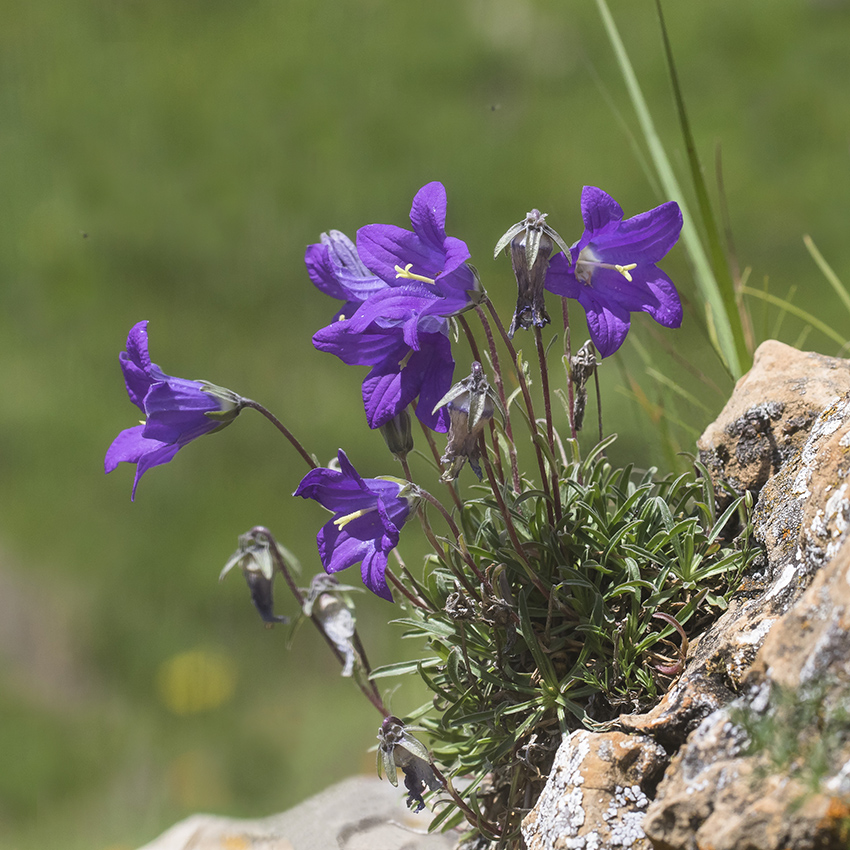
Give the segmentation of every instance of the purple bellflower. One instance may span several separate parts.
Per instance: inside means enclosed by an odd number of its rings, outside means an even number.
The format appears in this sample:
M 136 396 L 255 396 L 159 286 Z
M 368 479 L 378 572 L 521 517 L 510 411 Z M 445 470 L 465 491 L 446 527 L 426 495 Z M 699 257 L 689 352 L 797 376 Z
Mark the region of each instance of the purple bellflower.
M 105 456 L 105 472 L 110 473 L 121 461 L 137 464 L 131 499 L 135 497 L 136 489 L 143 474 L 152 467 L 170 462 L 180 449 L 198 437 L 225 427 L 237 416 L 243 404 L 243 399 L 234 393 L 207 382 L 170 377 L 151 361 L 148 353 L 147 320 L 133 326 L 128 336 L 126 350 L 119 358 L 130 400 L 140 409 L 145 418 L 142 423 L 121 432 L 112 443 Z
M 340 470 L 321 468 L 311 470 L 303 479 L 293 495 L 313 499 L 334 513 L 334 517 L 324 525 L 316 537 L 321 561 L 326 573 L 333 574 L 361 562 L 362 581 L 374 594 L 393 602 L 386 580 L 387 555 L 398 544 L 401 530 L 418 498 L 408 481 L 392 478 L 363 479 L 340 448 L 338 455 Z
M 446 192 L 441 183 L 433 182 L 421 188 L 414 198 L 410 215 L 413 232 L 391 225 L 371 224 L 357 231 L 356 261 L 338 262 L 333 277 L 334 288 L 320 275 L 316 260 L 319 251 L 308 252 L 308 269 L 314 282 L 321 277 L 323 291 L 336 291 L 336 297 L 349 299 L 341 313 L 346 317 L 317 332 L 312 340 L 317 349 L 333 353 L 348 364 L 373 367 L 363 384 L 363 398 L 369 427 L 380 428 L 418 397 L 416 415 L 427 427 L 445 432 L 448 426 L 446 414 L 433 408 L 451 386 L 454 367 L 448 336 L 448 318 L 474 305 L 480 296 L 477 275 L 467 263 L 470 255 L 465 242 L 445 234 Z M 346 270 L 356 269 L 359 276 L 356 290 L 338 268 L 343 265 Z M 374 272 L 384 287 L 365 277 L 364 270 Z M 346 311 L 364 294 L 362 302 L 350 316 Z
M 678 204 L 670 202 L 623 221 L 623 210 L 612 197 L 596 187 L 585 186 L 582 192 L 581 207 L 585 230 L 580 240 L 570 248 L 571 262 L 562 252 L 551 259 L 546 279 L 546 289 L 561 296 L 577 299 L 586 312 L 591 339 L 603 358 L 611 355 L 622 345 L 630 327 L 630 312 L 645 311 L 662 326 L 678 328 L 682 321 L 682 305 L 674 284 L 655 264 L 665 256 L 677 241 L 682 227 L 682 215 Z

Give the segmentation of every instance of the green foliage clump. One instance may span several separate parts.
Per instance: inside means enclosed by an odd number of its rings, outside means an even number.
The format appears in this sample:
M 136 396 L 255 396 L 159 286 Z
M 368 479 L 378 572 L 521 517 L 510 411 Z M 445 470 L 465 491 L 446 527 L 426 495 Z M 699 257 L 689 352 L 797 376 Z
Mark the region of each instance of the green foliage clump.
M 558 502 L 539 489 L 525 489 L 518 495 L 506 486 L 463 502 L 460 540 L 446 542 L 439 556 L 432 556 L 419 591 L 429 605 L 408 604 L 409 616 L 399 621 L 407 638 L 425 639 L 430 653 L 420 660 L 375 669 L 373 678 L 418 671 L 435 697 L 412 715 L 431 736 L 434 756 L 452 778 L 471 779 L 463 795 L 471 808 L 499 826 L 502 838 L 516 833 L 524 809 L 538 796 L 562 735 L 583 725 L 595 728 L 625 713 L 645 710 L 655 703 L 681 668 L 688 637 L 698 633 L 723 610 L 740 576 L 756 553 L 745 536 L 729 541 L 742 502 L 738 499 L 717 517 L 712 484 L 697 464 L 684 474 L 657 477 L 655 469 L 638 474 L 631 466 L 615 470 L 604 456 L 609 437 L 582 459 L 575 441 L 566 443 L 572 455 L 558 460 Z M 462 813 L 448 806 L 435 821 L 447 826 L 461 821 Z

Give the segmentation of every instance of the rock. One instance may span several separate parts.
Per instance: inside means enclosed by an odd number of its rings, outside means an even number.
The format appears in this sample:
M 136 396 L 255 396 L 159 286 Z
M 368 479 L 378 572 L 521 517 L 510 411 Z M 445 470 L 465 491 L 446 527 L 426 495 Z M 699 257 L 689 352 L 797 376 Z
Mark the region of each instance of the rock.
M 700 453 L 718 487 L 727 484 L 740 493 L 748 490 L 759 497 L 753 519 L 756 536 L 765 545 L 765 560 L 744 582 L 723 616 L 690 646 L 684 671 L 657 706 L 644 715 L 622 715 L 617 723 L 624 732 L 576 732 L 564 740 L 540 802 L 522 824 L 529 850 L 607 850 L 627 846 L 642 850 L 846 850 L 850 845 L 850 543 L 846 543 L 850 526 L 850 361 L 802 353 L 773 341 L 758 349 L 753 370 L 740 381 L 724 411 L 699 441 Z M 646 795 L 610 806 L 617 793 L 616 765 L 599 766 L 608 737 L 626 733 L 636 763 L 660 764 L 665 773 L 659 782 L 651 769 L 636 787 Z M 664 750 L 672 756 L 665 770 Z
M 425 834 L 429 820 L 426 814 L 413 815 L 404 807 L 404 794 L 385 781 L 370 777 L 352 777 L 327 789 L 284 813 L 257 820 L 242 820 L 202 814 L 194 815 L 174 826 L 140 850 L 216 850 L 261 847 L 265 850 L 451 850 L 457 841 L 450 835 Z
M 850 845 L 850 741 L 846 738 L 850 716 L 850 546 L 844 546 L 833 560 L 818 573 L 808 590 L 772 630 L 764 643 L 747 678 L 742 697 L 706 718 L 671 762 L 644 820 L 644 831 L 658 850 L 689 850 L 709 847 L 713 850 L 771 850 L 817 848 L 844 850 Z M 758 744 L 749 751 L 750 740 Z
M 763 488 L 753 517 L 757 535 L 766 545 L 774 595 L 788 605 L 800 595 L 816 570 L 834 555 L 845 538 L 850 521 L 850 499 L 848 495 L 848 473 L 850 467 L 850 397 L 846 391 L 836 398 L 815 419 L 805 442 L 801 448 Z
M 756 493 L 804 443 L 814 420 L 836 397 L 844 396 L 850 386 L 850 361 L 797 350 L 778 341 L 766 341 L 755 351 L 753 368 L 739 380 L 730 399 L 717 419 L 704 433 L 697 444 L 702 462 L 707 466 L 720 496 L 724 483 L 740 494 L 747 490 Z
M 562 850 L 566 848 L 593 850 L 613 846 L 650 850 L 641 825 L 649 799 L 647 795 L 667 763 L 667 752 L 649 738 L 615 731 L 601 733 L 578 729 L 566 739 L 559 750 L 545 787 L 535 807 L 523 821 L 522 831 L 528 850 Z

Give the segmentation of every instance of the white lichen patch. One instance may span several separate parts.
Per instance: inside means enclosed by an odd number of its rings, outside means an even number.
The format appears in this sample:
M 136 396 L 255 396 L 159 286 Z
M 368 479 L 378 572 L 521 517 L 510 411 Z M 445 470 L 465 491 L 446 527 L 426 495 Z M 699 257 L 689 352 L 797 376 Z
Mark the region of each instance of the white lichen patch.
M 797 567 L 793 562 L 785 566 L 781 574 L 774 583 L 771 589 L 764 596 L 765 601 L 773 598 L 778 595 L 789 585 L 794 578 L 797 572 Z M 798 561 L 800 553 L 798 551 Z
M 649 800 L 638 785 L 624 787 L 616 786 L 607 810 L 603 814 L 603 819 L 608 825 L 610 833 L 608 840 L 609 847 L 630 847 L 645 837 L 642 825 L 646 808 L 649 804 Z
M 578 833 L 585 821 L 582 786 L 585 782 L 580 768 L 590 749 L 589 733 L 584 730 L 577 730 L 564 740 L 556 755 L 555 761 L 544 789 L 532 813 L 522 825 L 523 836 L 530 850 L 555 850 L 557 839 L 578 838 Z M 561 839 L 557 847 L 573 850 L 592 850 L 581 837 L 581 844 L 570 844 Z
M 739 644 L 752 645 L 760 645 L 770 630 L 777 618 L 767 618 L 750 630 L 739 634 L 735 638 Z

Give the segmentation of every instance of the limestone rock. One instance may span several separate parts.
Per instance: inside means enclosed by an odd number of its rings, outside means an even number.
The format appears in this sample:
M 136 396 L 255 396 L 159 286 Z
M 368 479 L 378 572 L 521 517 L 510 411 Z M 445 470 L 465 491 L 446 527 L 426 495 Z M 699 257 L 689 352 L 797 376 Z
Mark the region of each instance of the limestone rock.
M 850 386 L 850 361 L 797 350 L 778 341 L 766 341 L 756 350 L 752 370 L 739 380 L 730 399 L 717 419 L 704 433 L 698 442 L 700 458 L 707 466 L 717 487 L 725 482 L 739 494 L 747 490 L 756 493 L 804 443 L 814 420 L 836 397 L 844 396 Z
M 850 712 L 850 546 L 844 546 L 833 560 L 821 570 L 793 608 L 779 620 L 764 643 L 745 683 L 745 692 L 736 701 L 707 717 L 672 761 L 646 814 L 644 830 L 658 850 L 751 850 L 771 850 L 817 848 L 844 850 L 850 845 L 850 746 L 847 735 Z M 747 723 L 753 728 L 765 723 L 766 741 L 749 753 Z M 807 723 L 799 714 L 806 698 L 813 713 Z M 794 701 L 783 713 L 782 699 Z
M 261 847 L 265 850 L 451 850 L 457 842 L 449 835 L 425 834 L 429 820 L 426 814 L 413 815 L 404 807 L 404 794 L 385 781 L 372 777 L 352 777 L 327 789 L 284 813 L 257 820 L 245 820 L 198 814 L 177 824 L 140 850 L 214 850 Z
M 568 737 L 560 748 L 546 785 L 535 807 L 523 821 L 522 831 L 528 850 L 598 850 L 613 846 L 650 850 L 641 825 L 649 799 L 647 794 L 668 762 L 666 751 L 649 738 L 615 731 L 602 733 L 578 730 Z
M 848 491 L 850 464 L 850 395 L 845 388 L 816 418 L 805 442 L 797 453 L 766 485 L 761 492 L 754 516 L 757 534 L 766 546 L 775 595 L 788 604 L 799 596 L 816 570 L 834 555 L 845 538 L 850 521 L 850 495 Z

